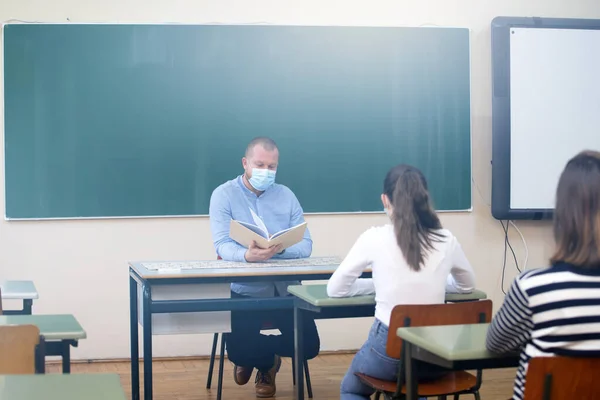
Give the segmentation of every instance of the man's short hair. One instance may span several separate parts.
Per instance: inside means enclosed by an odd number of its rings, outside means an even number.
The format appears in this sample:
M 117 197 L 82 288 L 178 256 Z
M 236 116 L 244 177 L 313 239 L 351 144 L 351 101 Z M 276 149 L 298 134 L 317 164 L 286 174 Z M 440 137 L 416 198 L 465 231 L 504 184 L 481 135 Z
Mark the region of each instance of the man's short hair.
M 268 151 L 272 151 L 276 149 L 278 149 L 277 145 L 274 140 L 271 139 L 267 137 L 257 137 L 253 139 L 252 139 L 248 145 L 246 149 L 245 156 L 249 157 L 253 149 L 256 145 L 261 145 L 264 149 Z

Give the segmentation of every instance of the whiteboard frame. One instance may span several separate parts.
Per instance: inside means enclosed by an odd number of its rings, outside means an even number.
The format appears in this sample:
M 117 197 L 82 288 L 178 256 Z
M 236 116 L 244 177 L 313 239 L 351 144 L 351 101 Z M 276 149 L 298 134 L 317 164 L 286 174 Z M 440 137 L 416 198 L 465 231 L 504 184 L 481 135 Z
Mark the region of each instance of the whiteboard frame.
M 491 206 L 492 216 L 498 220 L 547 220 L 553 217 L 553 209 L 513 209 L 510 204 L 511 184 L 510 180 L 511 168 L 511 154 L 510 71 L 510 28 L 551 29 L 561 29 L 600 30 L 600 20 L 594 19 L 547 18 L 535 17 L 506 17 L 500 16 L 493 19 L 491 25 L 492 89 L 492 193 Z

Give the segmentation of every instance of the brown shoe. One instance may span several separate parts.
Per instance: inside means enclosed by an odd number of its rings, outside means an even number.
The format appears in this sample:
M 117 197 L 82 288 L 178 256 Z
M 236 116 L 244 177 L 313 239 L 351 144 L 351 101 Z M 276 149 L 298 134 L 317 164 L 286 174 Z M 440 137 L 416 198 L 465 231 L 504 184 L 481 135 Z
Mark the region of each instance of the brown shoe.
M 236 365 L 234 365 L 233 372 L 234 378 L 234 382 L 239 385 L 245 385 L 249 381 L 254 369 L 253 367 L 244 367 Z
M 256 397 L 261 398 L 266 398 L 273 397 L 276 392 L 276 388 L 275 381 L 276 375 L 279 370 L 281 366 L 281 358 L 277 355 L 275 355 L 274 364 L 272 368 L 266 373 L 259 371 L 257 372 L 255 389 L 256 391 Z

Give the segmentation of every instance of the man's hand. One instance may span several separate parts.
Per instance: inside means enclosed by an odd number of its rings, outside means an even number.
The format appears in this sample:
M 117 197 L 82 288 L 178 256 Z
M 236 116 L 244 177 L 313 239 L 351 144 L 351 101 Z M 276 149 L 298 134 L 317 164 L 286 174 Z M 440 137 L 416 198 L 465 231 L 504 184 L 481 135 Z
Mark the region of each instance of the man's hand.
M 269 259 L 282 250 L 282 246 L 278 245 L 272 246 L 266 249 L 260 248 L 254 240 L 248 249 L 245 254 L 245 258 L 247 262 L 254 262 L 265 261 Z

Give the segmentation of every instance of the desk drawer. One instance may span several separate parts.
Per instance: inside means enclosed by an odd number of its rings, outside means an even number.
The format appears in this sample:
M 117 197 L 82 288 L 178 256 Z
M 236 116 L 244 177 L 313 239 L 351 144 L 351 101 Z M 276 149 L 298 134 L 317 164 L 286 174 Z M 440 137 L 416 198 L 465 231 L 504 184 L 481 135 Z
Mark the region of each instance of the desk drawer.
M 152 335 L 212 333 L 231 331 L 230 311 L 220 311 L 216 312 L 197 312 L 152 314 Z M 152 300 L 179 300 L 204 299 L 231 298 L 230 283 L 217 283 L 213 284 L 158 285 L 152 287 Z M 143 311 L 141 286 L 138 285 L 138 321 L 143 327 L 142 318 Z

